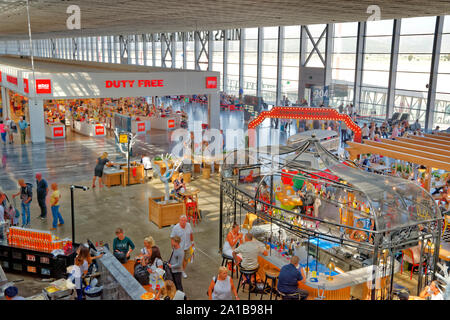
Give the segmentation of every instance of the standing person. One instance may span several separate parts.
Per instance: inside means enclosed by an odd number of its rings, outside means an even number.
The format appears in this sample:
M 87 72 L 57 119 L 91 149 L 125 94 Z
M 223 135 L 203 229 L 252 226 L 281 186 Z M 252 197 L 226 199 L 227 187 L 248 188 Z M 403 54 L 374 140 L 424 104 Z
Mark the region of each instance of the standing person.
M 60 226 L 64 225 L 64 221 L 59 211 L 59 206 L 60 208 L 59 202 L 61 197 L 60 193 L 58 189 L 58 185 L 56 183 L 52 183 L 51 188 L 53 191 L 50 199 L 50 203 L 53 219 L 52 225 L 52 229 L 50 230 L 56 230 L 58 221 L 59 219 L 59 226 Z
M 226 267 L 219 267 L 218 275 L 212 279 L 208 291 L 209 300 L 232 300 L 232 296 L 239 300 L 238 294 L 234 285 L 233 280 L 228 274 L 228 271 Z
M 191 259 L 192 255 L 191 247 L 194 248 L 193 232 L 190 223 L 187 223 L 187 218 L 185 215 L 181 215 L 179 221 L 179 223 L 174 226 L 171 233 L 170 237 L 178 236 L 181 240 L 180 245 L 181 249 L 184 250 L 184 259 L 182 265 L 182 273 L 184 278 L 187 278 L 187 274 L 185 272 L 186 266 L 189 260 Z
M 18 183 L 20 187 L 20 191 L 18 193 L 13 195 L 13 198 L 20 195 L 22 202 L 21 200 L 22 214 L 22 227 L 29 226 L 30 224 L 30 206 L 32 199 L 32 185 L 29 183 L 25 183 L 24 179 L 20 179 L 19 178 Z
M 28 126 L 28 124 L 26 120 L 25 120 L 23 116 L 21 116 L 18 124 L 19 124 L 21 139 L 21 143 L 24 144 L 26 143 L 26 130 Z
M 362 134 L 362 139 L 368 139 L 369 137 L 369 128 L 367 127 L 367 123 L 364 123 L 364 124 L 361 130 Z
M 115 233 L 117 237 L 113 240 L 113 253 L 116 258 L 122 263 L 126 263 L 127 261 L 130 257 L 131 252 L 135 249 L 135 246 L 131 239 L 125 236 L 122 228 L 117 228 Z
M 48 185 L 45 179 L 42 178 L 42 174 L 40 173 L 36 173 L 37 194 L 37 198 L 39 206 L 41 210 L 41 214 L 38 218 L 44 219 L 47 217 L 46 196 L 47 198 L 48 192 Z
M 79 256 L 83 261 L 83 263 L 80 269 L 81 269 L 82 275 L 86 275 L 88 273 L 89 269 L 93 262 L 95 265 L 95 259 L 101 258 L 104 254 L 102 253 L 96 256 L 91 256 L 89 248 L 82 244 L 77 250 L 77 256 Z
M 182 240 L 179 236 L 175 235 L 176 236 L 171 236 L 171 245 L 173 250 L 170 258 L 168 262 L 168 265 L 171 270 L 174 282 L 177 290 L 183 291 L 182 282 L 182 278 L 184 259 L 184 251 L 180 245 Z
M 282 293 L 291 295 L 298 294 L 298 296 L 291 297 L 283 297 L 283 300 L 288 300 L 297 299 L 300 295 L 301 300 L 305 300 L 308 296 L 308 292 L 302 289 L 298 288 L 300 281 L 304 281 L 301 269 L 299 272 L 299 260 L 300 260 L 298 256 L 293 256 L 290 261 L 290 263 L 286 265 L 281 268 L 278 280 L 277 286 L 277 290 Z
M 99 185 L 101 189 L 103 187 L 102 182 L 102 178 L 104 167 L 107 164 L 114 165 L 114 163 L 110 162 L 110 160 L 106 157 L 108 157 L 108 153 L 106 152 L 104 152 L 101 157 L 98 158 L 97 161 L 94 171 L 94 174 L 92 188 L 95 188 L 95 183 L 97 176 L 99 179 Z
M 82 286 L 83 288 L 82 279 L 82 269 L 83 263 L 84 261 L 82 257 L 78 255 L 75 259 L 74 264 L 71 268 L 69 272 L 70 274 L 69 278 L 75 285 L 77 296 L 77 300 L 82 300 L 83 298 L 83 293 Z
M 1 138 L 3 142 L 3 144 L 6 144 L 6 137 L 7 133 L 5 123 L 4 125 L 3 120 L 0 120 L 0 132 Z

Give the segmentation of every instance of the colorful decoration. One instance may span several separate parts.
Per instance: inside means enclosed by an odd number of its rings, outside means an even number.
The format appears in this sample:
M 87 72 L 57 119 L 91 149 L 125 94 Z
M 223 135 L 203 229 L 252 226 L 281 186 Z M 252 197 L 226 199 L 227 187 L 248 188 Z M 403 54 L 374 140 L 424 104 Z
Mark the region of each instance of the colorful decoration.
M 361 129 L 347 114 L 341 114 L 334 109 L 328 108 L 310 108 L 288 107 L 275 107 L 268 111 L 264 111 L 260 113 L 260 115 L 249 123 L 248 128 L 253 129 L 260 125 L 266 118 L 293 119 L 318 120 L 324 120 L 328 121 L 332 120 L 337 121 L 344 121 L 347 127 L 355 133 L 354 141 L 360 143 L 362 142 L 362 134 Z

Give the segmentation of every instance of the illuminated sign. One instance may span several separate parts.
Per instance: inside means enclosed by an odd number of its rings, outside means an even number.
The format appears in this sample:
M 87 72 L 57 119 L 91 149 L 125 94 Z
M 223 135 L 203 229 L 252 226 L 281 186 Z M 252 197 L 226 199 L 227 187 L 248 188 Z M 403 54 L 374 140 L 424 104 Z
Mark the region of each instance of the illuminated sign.
M 164 80 L 160 79 L 156 79 L 158 80 L 106 80 L 105 83 L 105 88 L 129 88 L 140 87 L 138 88 L 145 87 L 143 88 L 152 87 L 164 87 Z
M 63 137 L 64 135 L 64 128 L 62 127 L 54 127 L 53 130 L 53 136 L 56 137 Z
M 51 94 L 51 80 L 47 79 L 37 79 L 36 82 L 36 93 L 39 94 Z
M 103 135 L 105 134 L 104 127 L 105 126 L 95 126 L 95 134 L 98 135 Z
M 142 123 L 138 123 L 138 132 L 144 132 L 145 130 L 145 124 L 143 121 Z
M 28 79 L 23 78 L 25 79 L 23 79 L 24 85 L 24 91 L 25 93 L 29 93 L 29 84 Z
M 217 88 L 217 77 L 206 77 L 206 88 L 209 89 L 213 89 Z
M 8 82 L 17 86 L 18 85 L 18 81 L 17 77 L 15 77 L 7 75 L 7 82 Z

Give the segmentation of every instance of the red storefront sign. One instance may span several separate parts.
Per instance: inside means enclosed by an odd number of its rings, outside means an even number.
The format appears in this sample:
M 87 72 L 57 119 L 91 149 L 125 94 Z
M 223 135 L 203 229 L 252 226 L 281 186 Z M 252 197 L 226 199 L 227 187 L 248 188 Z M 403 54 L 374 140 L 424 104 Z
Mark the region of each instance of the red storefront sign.
M 213 89 L 217 88 L 217 77 L 206 77 L 206 88 L 209 89 Z
M 145 130 L 145 123 L 138 123 L 138 132 L 144 132 Z
M 164 80 L 160 79 L 155 79 L 157 80 L 106 80 L 105 83 L 105 88 L 121 88 L 148 87 L 164 87 Z
M 23 78 L 25 79 L 23 79 L 24 85 L 24 91 L 25 93 L 29 93 L 29 84 L 28 79 Z
M 0 84 L 2 81 L 2 74 L 0 70 Z
M 95 126 L 95 134 L 98 135 L 103 135 L 105 134 L 104 130 L 104 126 Z
M 173 119 L 169 119 L 168 122 L 168 128 L 174 128 L 175 126 L 175 121 Z
M 17 77 L 15 77 L 7 75 L 7 82 L 8 82 L 17 86 L 18 85 L 18 81 Z
M 51 80 L 49 79 L 36 79 L 36 93 L 39 94 L 50 94 L 52 93 L 51 88 Z
M 56 137 L 63 137 L 64 135 L 64 131 L 63 127 L 57 127 L 53 128 L 53 136 Z

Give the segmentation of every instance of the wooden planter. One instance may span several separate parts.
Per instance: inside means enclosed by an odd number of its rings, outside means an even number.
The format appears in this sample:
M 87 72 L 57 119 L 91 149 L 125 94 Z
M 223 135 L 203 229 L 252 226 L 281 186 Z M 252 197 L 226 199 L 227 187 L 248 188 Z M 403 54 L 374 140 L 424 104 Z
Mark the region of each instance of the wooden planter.
M 162 204 L 159 202 L 164 200 L 164 196 L 161 197 L 149 198 L 149 220 L 153 222 L 160 228 L 176 224 L 179 222 L 179 217 L 186 214 L 185 206 L 184 202 L 180 202 L 167 204 Z M 173 197 L 170 198 L 173 199 Z

